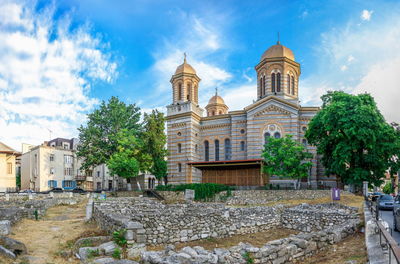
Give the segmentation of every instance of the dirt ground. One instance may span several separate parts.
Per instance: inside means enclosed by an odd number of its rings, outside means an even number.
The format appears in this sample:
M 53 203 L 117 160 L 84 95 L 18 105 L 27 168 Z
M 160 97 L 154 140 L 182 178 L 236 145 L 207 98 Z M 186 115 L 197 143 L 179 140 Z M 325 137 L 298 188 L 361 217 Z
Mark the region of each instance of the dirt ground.
M 316 255 L 303 261 L 302 264 L 318 264 L 322 263 L 327 264 L 345 264 L 346 262 L 353 261 L 353 263 L 362 264 L 367 263 L 367 254 L 365 246 L 365 240 L 364 233 L 357 233 L 348 237 L 342 241 L 332 246 L 326 250 L 320 252 Z
M 69 206 L 58 206 L 49 209 L 44 217 L 37 221 L 30 219 L 24 219 L 13 227 L 11 237 L 24 243 L 28 250 L 28 256 L 23 257 L 19 257 L 17 261 L 8 262 L 0 259 L 0 263 L 37 264 L 52 264 L 81 263 L 72 256 L 62 257 L 63 250 L 67 250 L 72 246 L 74 241 L 80 237 L 103 234 L 103 232 L 99 231 L 96 225 L 92 223 L 84 223 L 86 202 L 80 204 Z
M 189 246 L 191 247 L 196 246 L 200 246 L 208 250 L 211 250 L 215 248 L 227 248 L 238 245 L 240 242 L 249 243 L 255 246 L 260 247 L 270 241 L 278 239 L 287 237 L 292 234 L 297 234 L 298 232 L 288 229 L 277 228 L 275 229 L 271 229 L 267 231 L 250 234 L 239 235 L 235 235 L 230 237 L 224 238 L 211 238 L 203 240 L 197 241 L 192 241 L 184 243 L 178 243 L 174 246 L 179 250 L 184 247 Z M 163 250 L 165 245 L 158 245 L 154 246 L 148 247 L 148 250 Z

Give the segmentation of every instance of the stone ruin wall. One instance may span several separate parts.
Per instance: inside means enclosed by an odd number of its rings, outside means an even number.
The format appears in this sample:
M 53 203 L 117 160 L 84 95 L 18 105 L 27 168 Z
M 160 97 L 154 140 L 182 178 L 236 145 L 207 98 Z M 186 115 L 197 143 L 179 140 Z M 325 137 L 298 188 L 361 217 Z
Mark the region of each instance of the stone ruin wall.
M 345 207 L 337 204 L 303 205 L 292 208 L 287 208 L 280 206 L 268 207 L 264 206 L 246 207 L 241 208 L 235 207 L 227 207 L 223 204 L 199 203 L 175 204 L 171 205 L 159 203 L 150 199 L 120 198 L 112 198 L 105 201 L 95 201 L 93 214 L 95 221 L 105 230 L 112 231 L 125 228 L 129 222 L 140 224 L 137 242 L 149 244 L 161 244 L 192 241 L 211 237 L 216 238 L 221 238 L 239 234 L 260 232 L 275 227 L 281 227 L 308 232 L 340 225 L 350 220 L 358 220 L 357 208 Z

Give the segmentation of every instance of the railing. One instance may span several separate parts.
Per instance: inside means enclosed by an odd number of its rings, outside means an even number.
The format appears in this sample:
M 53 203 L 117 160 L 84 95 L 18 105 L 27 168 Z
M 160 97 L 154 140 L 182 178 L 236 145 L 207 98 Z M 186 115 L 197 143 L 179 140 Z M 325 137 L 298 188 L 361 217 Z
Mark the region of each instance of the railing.
M 379 218 L 379 209 L 377 203 L 369 200 L 367 200 L 367 204 L 372 214 L 372 215 L 376 221 L 379 233 L 379 242 L 381 247 L 383 248 L 388 247 L 389 251 L 389 261 L 388 263 L 392 264 L 392 255 L 397 264 L 400 264 L 400 248 L 398 244 L 394 239 L 392 236 L 393 229 L 389 227 L 389 233 L 388 230 L 382 224 Z M 382 243 L 382 238 L 384 238 L 386 243 Z
M 86 176 L 84 175 L 76 175 L 75 178 L 75 180 L 81 181 L 85 181 L 86 180 Z

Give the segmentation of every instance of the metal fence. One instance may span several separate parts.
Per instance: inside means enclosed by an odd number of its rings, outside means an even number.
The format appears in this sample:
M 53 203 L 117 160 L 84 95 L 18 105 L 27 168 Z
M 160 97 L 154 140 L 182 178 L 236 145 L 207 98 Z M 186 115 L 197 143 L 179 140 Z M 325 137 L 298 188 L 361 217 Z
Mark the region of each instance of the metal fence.
M 379 235 L 379 242 L 381 247 L 386 250 L 387 248 L 389 251 L 389 262 L 387 263 L 395 263 L 400 264 L 400 249 L 399 245 L 392 236 L 393 232 L 393 229 L 389 227 L 389 228 L 385 227 L 380 220 L 379 210 L 378 207 L 377 203 L 369 200 L 367 200 L 367 204 L 369 209 L 377 224 Z

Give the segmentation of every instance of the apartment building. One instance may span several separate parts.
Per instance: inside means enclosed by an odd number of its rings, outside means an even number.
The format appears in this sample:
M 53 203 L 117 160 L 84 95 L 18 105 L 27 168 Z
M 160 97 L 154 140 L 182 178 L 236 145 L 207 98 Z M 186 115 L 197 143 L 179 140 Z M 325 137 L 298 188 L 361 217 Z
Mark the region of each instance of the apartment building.
M 0 143 L 0 192 L 13 191 L 16 189 L 16 173 L 17 169 L 16 162 L 17 159 L 21 154 L 15 150 L 1 142 Z
M 21 189 L 31 189 L 37 191 L 47 191 L 54 187 L 60 187 L 66 190 L 71 190 L 76 187 L 80 187 L 86 190 L 117 190 L 126 188 L 126 180 L 117 176 L 110 175 L 107 166 L 103 165 L 95 167 L 91 170 L 85 171 L 80 171 L 81 161 L 77 158 L 76 153 L 77 147 L 79 143 L 78 139 L 71 139 L 57 138 L 37 146 L 24 144 L 23 147 L 24 152 L 21 158 Z

